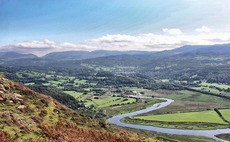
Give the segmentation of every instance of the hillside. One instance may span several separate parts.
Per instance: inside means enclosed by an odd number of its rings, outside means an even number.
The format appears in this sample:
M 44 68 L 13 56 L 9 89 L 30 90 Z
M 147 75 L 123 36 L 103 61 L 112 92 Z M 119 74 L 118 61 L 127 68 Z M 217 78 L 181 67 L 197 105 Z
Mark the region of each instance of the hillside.
M 61 142 L 65 141 L 70 142 L 76 142 L 80 141 L 89 142 L 96 142 L 100 141 L 107 142 L 111 142 L 115 141 L 124 142 L 155 141 L 154 139 L 148 138 L 138 134 L 119 129 L 99 121 L 91 119 L 76 112 L 66 107 L 50 97 L 37 93 L 19 84 L 0 76 L 0 109 L 1 107 L 0 116 L 0 136 L 1 142 L 18 141 L 43 141 L 56 141 Z

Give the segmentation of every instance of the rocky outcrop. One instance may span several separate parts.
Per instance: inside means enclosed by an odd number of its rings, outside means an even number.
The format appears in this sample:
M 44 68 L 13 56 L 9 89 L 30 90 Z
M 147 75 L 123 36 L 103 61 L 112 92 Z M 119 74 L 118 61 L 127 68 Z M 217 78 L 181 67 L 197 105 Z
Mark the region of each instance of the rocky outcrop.
M 6 102 L 5 101 L 9 100 L 9 102 L 12 102 L 23 101 L 23 96 L 19 94 L 12 91 L 10 87 L 10 85 L 7 81 L 6 79 L 2 78 L 0 78 L 0 101 Z

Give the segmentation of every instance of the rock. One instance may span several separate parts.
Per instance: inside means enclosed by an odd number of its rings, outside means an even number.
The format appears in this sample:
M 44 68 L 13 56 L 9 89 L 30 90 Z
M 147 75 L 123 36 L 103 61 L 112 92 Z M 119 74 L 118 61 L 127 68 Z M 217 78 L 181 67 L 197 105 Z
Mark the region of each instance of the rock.
M 0 101 L 4 101 L 5 99 L 0 96 Z
M 0 101 L 6 101 L 7 100 L 6 95 L 6 94 L 0 92 Z
M 13 95 L 17 98 L 23 98 L 23 96 L 19 94 L 15 93 Z
M 15 101 L 19 100 L 20 101 L 24 100 L 22 98 L 24 97 L 22 95 L 15 93 L 14 92 L 12 99 Z
M 4 92 L 0 90 L 0 95 L 3 95 L 4 93 Z
M 3 84 L 0 84 L 0 91 L 6 92 L 5 88 Z
M 21 105 L 16 108 L 20 109 L 25 109 L 27 107 L 25 105 Z

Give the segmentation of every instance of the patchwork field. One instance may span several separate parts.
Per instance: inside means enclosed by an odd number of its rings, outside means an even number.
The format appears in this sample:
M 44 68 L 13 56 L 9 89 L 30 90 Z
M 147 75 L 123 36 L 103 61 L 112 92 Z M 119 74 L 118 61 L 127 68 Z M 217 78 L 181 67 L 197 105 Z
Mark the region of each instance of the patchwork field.
M 206 92 L 221 94 L 219 93 L 227 93 L 226 89 L 230 88 L 230 85 L 202 82 L 198 86 L 193 88 L 201 91 L 187 90 L 174 90 L 168 89 L 164 90 L 159 89 L 154 91 L 146 89 L 143 87 L 136 87 L 125 84 L 127 79 L 130 79 L 123 76 L 115 76 L 126 85 L 112 86 L 117 83 L 113 76 L 103 76 L 94 74 L 90 76 L 87 74 L 83 76 L 76 76 L 64 73 L 50 72 L 45 73 L 35 72 L 20 72 L 16 74 L 20 78 L 27 76 L 30 78 L 24 82 L 27 86 L 34 85 L 40 85 L 58 89 L 72 96 L 89 107 L 86 108 L 93 110 L 90 112 L 95 112 L 96 114 L 101 113 L 105 114 L 106 119 L 112 116 L 139 110 L 149 107 L 155 103 L 162 101 L 154 98 L 157 97 L 169 98 L 175 100 L 175 102 L 164 108 L 138 116 L 123 119 L 122 121 L 129 123 L 133 123 L 146 125 L 150 125 L 169 128 L 190 129 L 207 129 L 228 128 L 229 126 L 228 121 L 230 121 L 230 109 L 229 111 L 230 105 L 229 101 L 221 97 L 210 95 Z M 184 141 L 193 139 L 193 141 L 210 141 L 210 139 L 194 137 L 187 138 L 187 136 L 181 136 L 181 137 L 170 135 L 158 134 L 159 139 L 168 140 L 179 140 Z M 214 108 L 218 108 L 220 112 L 226 121 L 223 121 L 221 117 L 214 111 Z M 144 95 L 152 98 L 143 98 L 139 99 L 135 98 L 129 98 L 130 96 L 134 96 L 138 97 Z M 166 79 L 161 81 L 164 83 L 170 83 L 170 80 Z M 181 83 L 189 83 L 185 81 Z M 228 137 L 228 135 L 224 135 L 224 137 Z M 50 123 L 56 123 L 55 122 L 48 122 Z M 97 69 L 101 71 L 101 68 Z M 48 112 L 53 110 L 47 110 Z M 156 134 L 153 135 L 157 137 Z
M 136 102 L 136 99 L 132 98 L 115 97 L 104 97 L 106 98 L 92 99 L 91 101 L 87 101 L 87 104 L 88 106 L 93 105 L 97 106 L 99 108 L 107 107 L 112 106 L 127 104 L 134 103 Z

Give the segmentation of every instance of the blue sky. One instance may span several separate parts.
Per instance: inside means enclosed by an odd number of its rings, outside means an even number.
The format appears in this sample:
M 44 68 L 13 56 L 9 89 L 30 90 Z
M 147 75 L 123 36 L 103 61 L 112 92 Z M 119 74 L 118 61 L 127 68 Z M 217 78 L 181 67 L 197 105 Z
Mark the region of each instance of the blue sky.
M 18 49 L 21 47 L 28 49 L 30 44 L 34 48 L 27 51 L 32 53 L 36 48 L 42 48 L 49 46 L 50 51 L 75 50 L 86 50 L 107 49 L 113 48 L 114 49 L 132 50 L 133 43 L 136 45 L 134 49 L 147 50 L 162 50 L 186 44 L 207 44 L 228 42 L 229 35 L 227 34 L 230 30 L 230 0 L 166 0 L 104 0 L 0 0 L 0 45 L 3 50 Z M 177 41 L 181 43 L 166 43 L 167 47 L 160 46 L 165 44 L 160 39 L 164 40 L 169 38 L 173 33 L 188 40 L 184 41 Z M 202 39 L 194 41 L 188 39 L 196 36 L 196 33 Z M 209 35 L 209 40 L 215 42 L 202 41 Z M 142 39 L 146 40 L 147 44 L 140 43 Z M 215 35 L 221 36 L 221 39 L 216 39 Z M 148 48 L 150 43 L 153 48 Z M 42 51 L 38 49 L 37 54 Z M 117 46 L 117 41 L 121 42 Z M 174 37 L 169 40 L 175 40 Z M 132 44 L 128 45 L 131 40 Z M 20 51 L 25 52 L 25 49 Z M 206 34 L 202 36 L 201 33 Z

